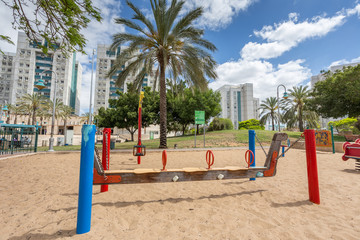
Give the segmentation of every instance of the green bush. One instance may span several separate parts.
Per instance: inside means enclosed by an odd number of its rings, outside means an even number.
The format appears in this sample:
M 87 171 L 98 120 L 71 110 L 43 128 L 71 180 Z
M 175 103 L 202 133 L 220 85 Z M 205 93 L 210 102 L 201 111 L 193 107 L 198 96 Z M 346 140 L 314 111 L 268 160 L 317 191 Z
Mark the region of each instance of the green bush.
M 264 130 L 265 128 L 260 122 L 259 120 L 254 119 L 250 119 L 245 121 L 239 122 L 239 130 L 251 129 L 255 130 L 257 129 Z
M 346 118 L 344 119 L 339 120 L 335 121 L 332 121 L 328 123 L 328 126 L 333 125 L 333 126 L 338 132 L 347 131 L 351 131 L 355 134 L 356 134 L 360 131 L 359 130 L 356 125 L 357 125 L 358 119 L 354 118 Z
M 212 122 L 210 123 L 208 131 L 213 131 L 226 130 L 230 130 L 234 129 L 233 125 L 230 119 L 224 118 L 216 118 L 218 117 L 214 118 Z

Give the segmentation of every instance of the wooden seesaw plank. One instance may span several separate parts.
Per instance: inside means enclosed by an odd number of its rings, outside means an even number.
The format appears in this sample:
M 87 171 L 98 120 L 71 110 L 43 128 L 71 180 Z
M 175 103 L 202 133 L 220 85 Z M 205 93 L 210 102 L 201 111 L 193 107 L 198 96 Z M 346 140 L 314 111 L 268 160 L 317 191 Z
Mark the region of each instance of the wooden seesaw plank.
M 256 177 L 256 174 L 259 172 L 263 173 L 267 168 L 239 168 L 233 167 L 228 169 L 226 168 L 208 169 L 200 168 L 170 169 L 166 171 L 162 171 L 158 169 L 147 169 L 142 171 L 136 170 L 125 170 L 109 171 L 105 171 L 106 176 L 110 177 L 117 176 L 118 181 L 113 182 L 113 181 L 106 180 L 95 172 L 93 184 L 95 185 L 108 184 L 126 184 L 147 183 L 170 182 L 198 181 L 211 180 L 232 179 L 247 178 Z

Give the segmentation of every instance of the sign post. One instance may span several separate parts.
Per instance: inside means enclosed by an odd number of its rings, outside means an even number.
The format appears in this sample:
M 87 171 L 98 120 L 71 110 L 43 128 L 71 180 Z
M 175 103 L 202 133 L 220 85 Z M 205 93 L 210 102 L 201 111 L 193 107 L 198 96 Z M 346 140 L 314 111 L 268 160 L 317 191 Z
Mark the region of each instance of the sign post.
M 205 111 L 195 111 L 195 149 L 196 147 L 196 136 L 197 124 L 204 124 L 204 148 L 205 146 Z

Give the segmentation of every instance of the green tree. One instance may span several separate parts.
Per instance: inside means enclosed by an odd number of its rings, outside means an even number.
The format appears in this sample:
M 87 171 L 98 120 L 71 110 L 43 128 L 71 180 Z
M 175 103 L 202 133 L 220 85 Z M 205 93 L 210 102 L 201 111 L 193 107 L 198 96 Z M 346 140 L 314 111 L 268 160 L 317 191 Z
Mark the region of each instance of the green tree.
M 239 130 L 250 129 L 259 129 L 264 130 L 265 128 L 261 123 L 259 120 L 254 119 L 250 119 L 248 120 L 239 122 Z
M 101 107 L 99 111 L 95 118 L 99 127 L 103 127 L 114 128 L 112 127 L 125 128 L 131 135 L 131 141 L 135 140 L 134 139 L 134 134 L 138 128 L 138 118 L 139 96 L 138 92 L 131 92 L 123 93 L 118 91 L 119 97 L 118 99 L 110 99 L 108 104 L 112 107 L 107 109 Z M 145 96 L 143 100 L 142 107 L 142 127 L 147 127 L 151 124 L 155 123 L 158 111 L 156 106 L 158 101 L 157 93 L 150 90 L 150 88 L 145 88 L 144 94 Z
M 86 40 L 81 31 L 88 26 L 88 25 L 92 18 L 99 22 L 102 20 L 99 9 L 95 8 L 91 0 L 46 0 L 34 0 L 30 1 L 20 0 L 1 0 L 4 6 L 8 8 L 13 14 L 13 20 L 12 24 L 14 29 L 18 29 L 24 31 L 30 41 L 34 42 L 42 49 L 44 53 L 47 53 L 49 48 L 53 50 L 60 48 L 64 53 L 68 52 L 79 51 L 85 53 L 84 48 L 86 44 Z M 0 35 L 0 40 L 6 41 L 12 43 L 11 39 L 8 36 Z M 42 39 L 45 39 L 49 43 L 59 43 L 59 45 L 55 44 L 41 44 Z
M 261 124 L 265 125 L 268 120 L 270 119 L 272 123 L 272 129 L 274 132 L 275 128 L 275 121 L 278 121 L 279 117 L 276 111 L 277 111 L 278 106 L 277 99 L 276 97 L 269 97 L 271 98 L 267 98 L 264 100 L 262 102 L 259 109 L 261 110 L 260 116 L 260 120 Z
M 302 132 L 304 131 L 304 122 L 306 122 L 309 127 L 316 128 L 318 125 L 319 118 L 316 112 L 312 111 L 307 107 L 306 103 L 310 95 L 310 90 L 308 90 L 308 86 L 302 86 L 296 87 L 296 86 L 289 90 L 289 98 L 283 101 L 286 103 L 285 112 L 283 118 L 289 128 L 292 128 L 298 125 L 299 131 Z
M 175 121 L 182 126 L 183 135 L 187 127 L 191 124 L 195 124 L 195 117 L 194 115 L 196 110 L 205 111 L 205 121 L 208 121 L 211 117 L 215 117 L 219 114 L 221 110 L 220 101 L 221 97 L 219 92 L 214 92 L 213 90 L 201 91 L 199 89 L 195 89 L 185 88 L 183 96 L 176 97 L 172 103 L 171 99 L 169 105 L 170 103 L 171 110 L 169 110 L 171 114 L 171 118 Z
M 26 94 L 20 99 L 21 103 L 19 104 L 23 105 L 24 108 L 23 109 L 29 110 L 29 122 L 32 115 L 32 125 L 35 125 L 36 123 L 36 116 L 40 109 L 44 107 L 44 105 L 48 103 L 49 100 L 45 97 L 42 95 L 35 93 L 31 94 Z
M 327 118 L 331 117 L 336 118 L 347 116 L 352 117 L 356 117 L 360 116 L 360 65 L 353 67 L 344 67 L 342 71 L 337 71 L 333 73 L 329 71 L 324 74 L 325 80 L 317 82 L 311 95 L 311 99 L 309 99 L 308 103 L 312 110 L 316 112 L 323 117 Z
M 209 131 L 229 130 L 233 130 L 234 128 L 231 119 L 223 118 L 221 118 L 215 117 L 211 123 L 210 123 L 209 127 Z
M 117 86 L 122 86 L 130 73 L 137 73 L 134 82 L 139 89 L 146 73 L 152 73 L 154 65 L 158 67 L 155 75 L 155 79 L 159 78 L 160 92 L 160 148 L 167 148 L 167 140 L 166 136 L 167 130 L 166 81 L 166 70 L 170 71 L 174 79 L 181 75 L 188 84 L 194 85 L 201 89 L 207 89 L 207 82 L 206 76 L 215 79 L 217 76 L 215 70 L 216 62 L 206 50 L 215 51 L 216 47 L 210 42 L 202 38 L 204 31 L 191 25 L 201 16 L 203 12 L 202 8 L 197 8 L 180 16 L 185 1 L 172 0 L 169 5 L 166 0 L 150 0 L 152 12 L 154 19 L 155 25 L 146 16 L 143 12 L 129 1 L 127 3 L 134 13 L 133 18 L 138 21 L 141 25 L 134 21 L 123 18 L 114 19 L 117 24 L 122 24 L 140 34 L 134 34 L 127 32 L 114 35 L 114 41 L 110 49 L 111 51 L 115 51 L 117 47 L 127 42 L 129 47 L 120 53 L 110 71 L 108 76 L 112 76 L 127 63 L 128 63 L 123 70 L 118 76 L 117 81 Z
M 12 104 L 8 106 L 9 109 L 11 114 L 14 115 L 15 119 L 14 117 L 14 124 L 17 124 L 17 119 L 18 115 L 24 114 L 23 113 L 23 109 L 19 106 L 16 105 L 16 104 Z
M 330 121 L 328 124 L 328 126 L 333 125 L 337 131 L 337 132 L 346 131 L 351 131 L 355 133 L 358 131 L 354 128 L 356 127 L 355 124 L 359 121 L 355 118 L 347 118 L 343 119 L 335 121 Z

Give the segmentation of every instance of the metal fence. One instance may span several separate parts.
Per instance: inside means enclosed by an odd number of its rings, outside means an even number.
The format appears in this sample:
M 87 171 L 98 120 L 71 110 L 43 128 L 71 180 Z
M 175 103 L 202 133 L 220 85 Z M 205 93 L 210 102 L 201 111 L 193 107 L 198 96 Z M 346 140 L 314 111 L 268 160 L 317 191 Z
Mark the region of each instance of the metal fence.
M 1 124 L 0 131 L 0 155 L 19 153 L 20 152 L 37 152 L 37 148 L 38 136 L 40 126 L 30 125 L 6 124 Z

